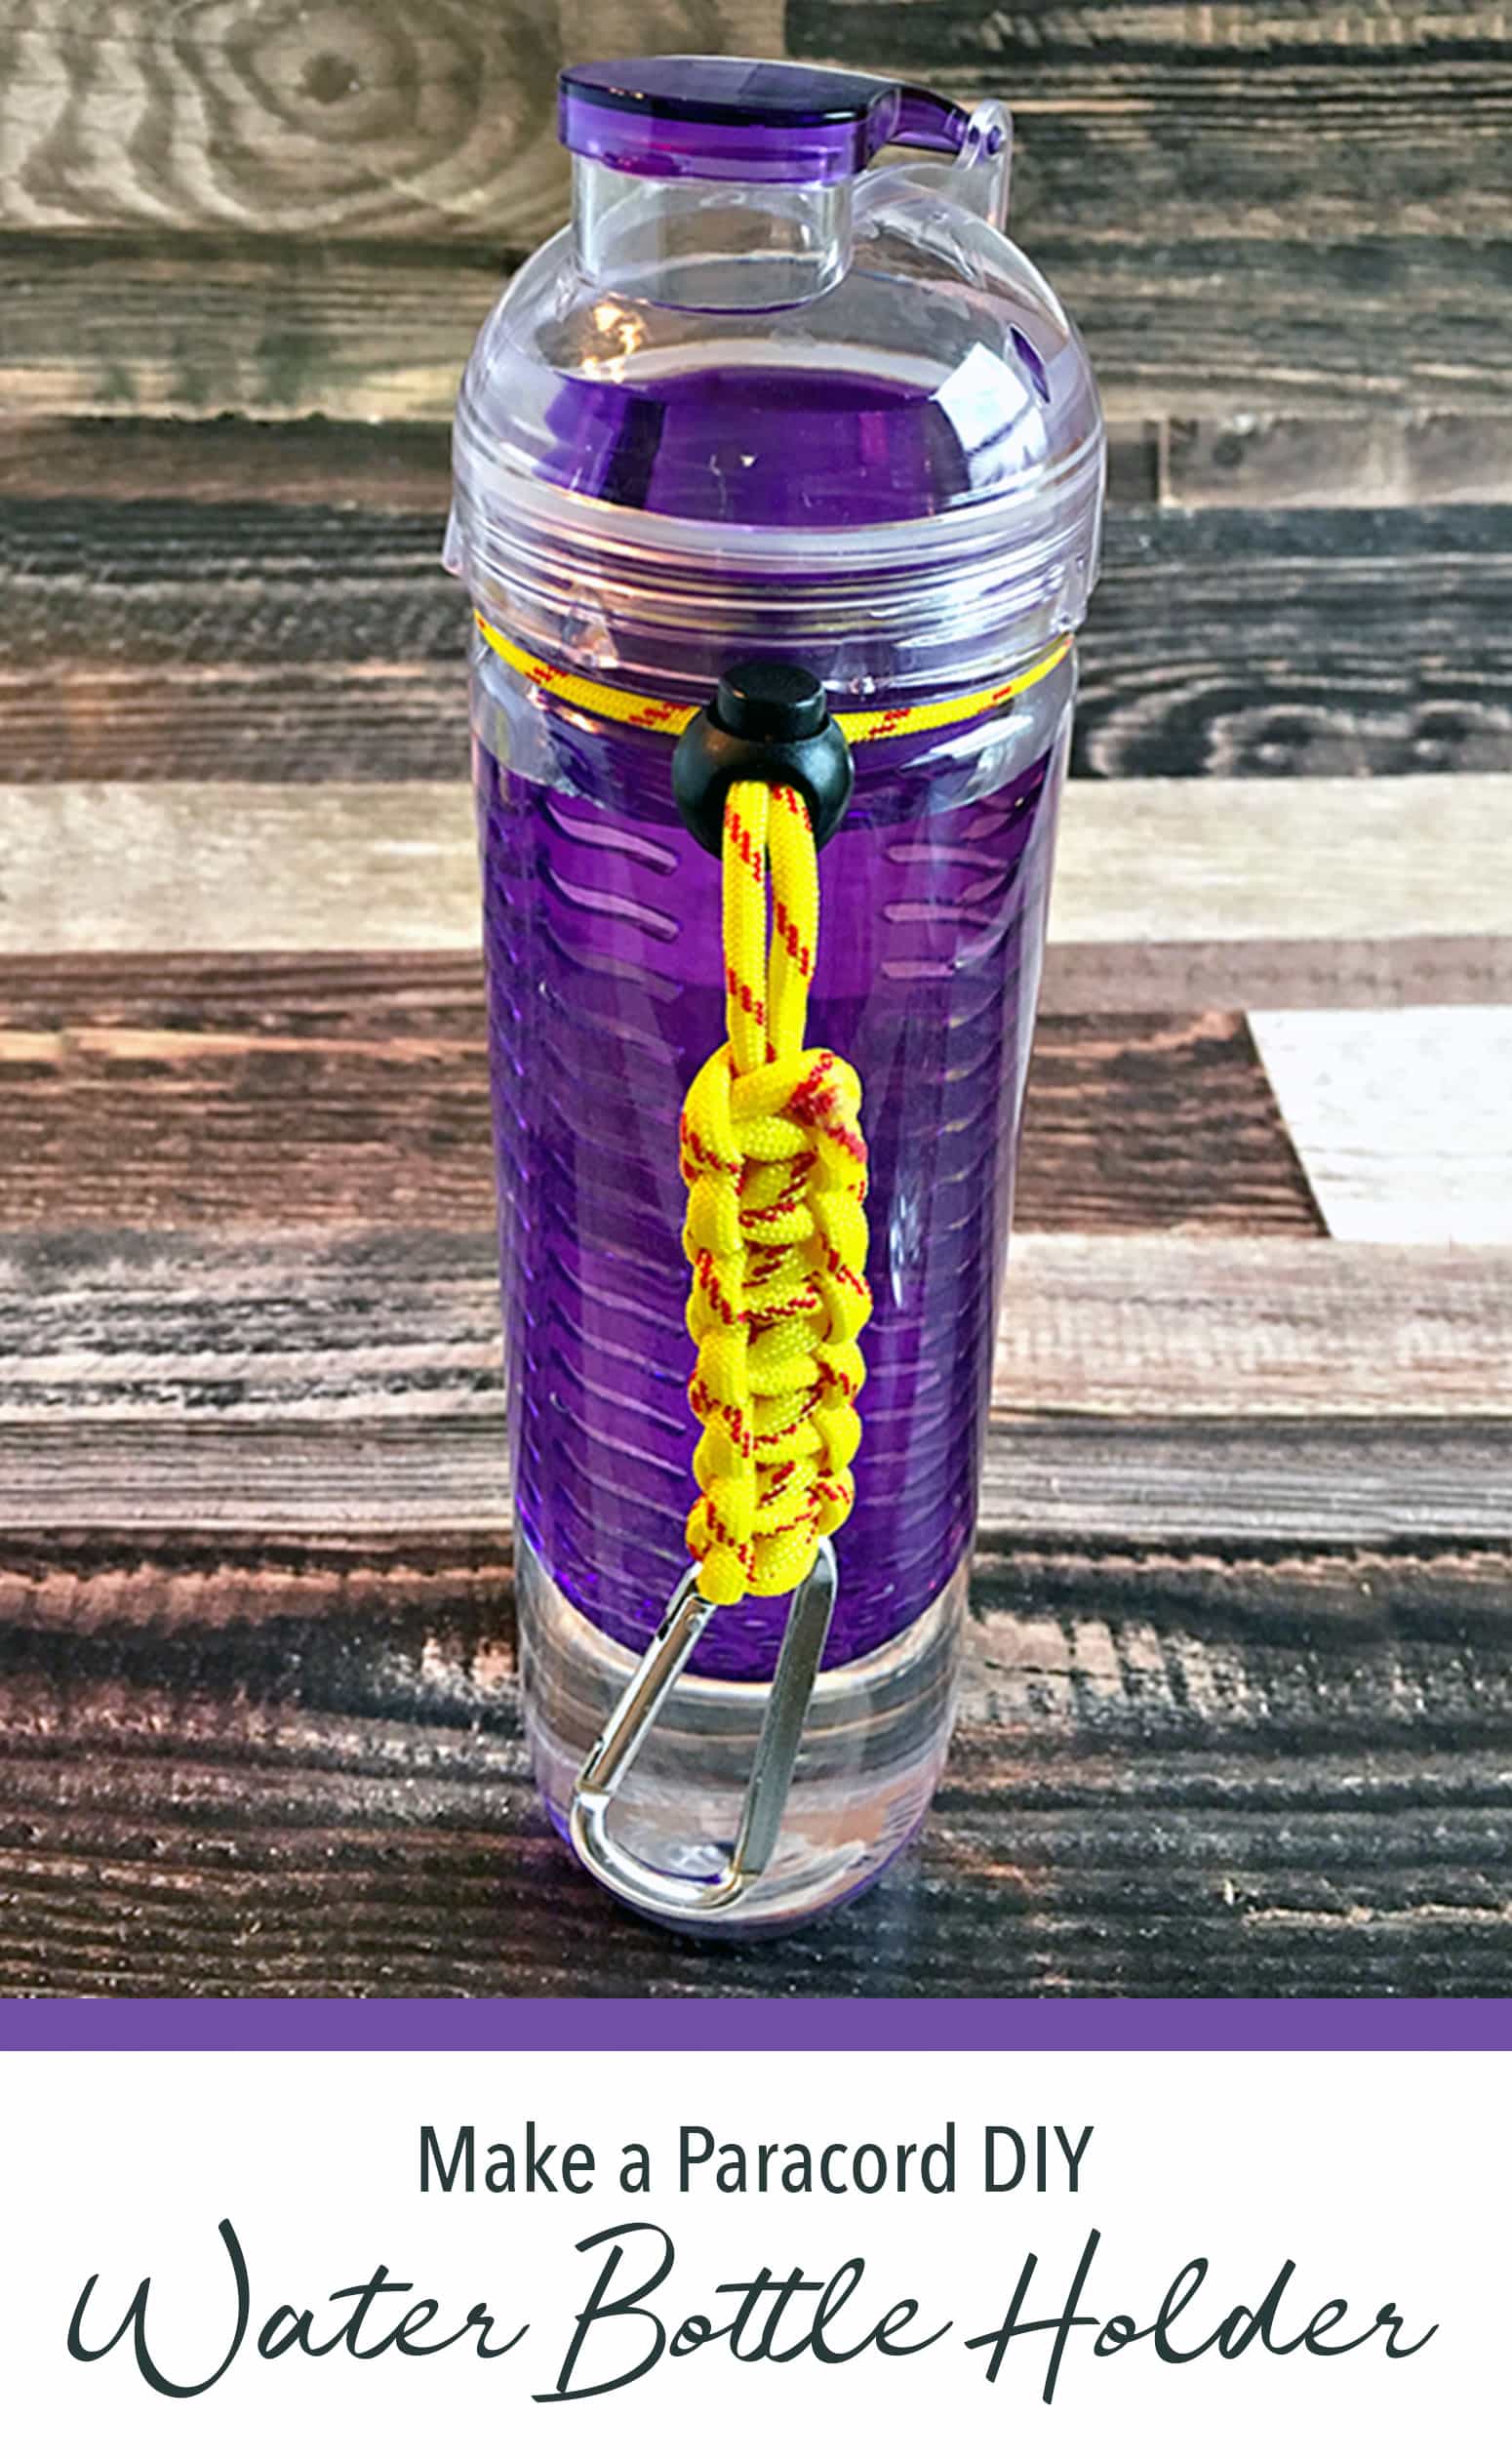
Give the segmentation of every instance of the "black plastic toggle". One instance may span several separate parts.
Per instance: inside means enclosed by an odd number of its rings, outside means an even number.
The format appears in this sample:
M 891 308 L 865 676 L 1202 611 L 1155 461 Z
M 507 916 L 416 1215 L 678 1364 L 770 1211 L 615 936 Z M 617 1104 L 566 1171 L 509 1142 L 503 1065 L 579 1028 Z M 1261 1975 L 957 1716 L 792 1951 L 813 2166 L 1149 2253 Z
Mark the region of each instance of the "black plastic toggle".
M 851 749 L 835 721 L 828 716 L 824 687 L 808 668 L 760 659 L 735 665 L 722 676 L 714 700 L 692 719 L 677 742 L 672 767 L 672 787 L 682 819 L 697 842 L 716 857 L 722 850 L 724 810 L 728 786 L 743 778 L 789 785 L 805 796 L 816 845 L 821 848 L 840 826 L 855 784 Z

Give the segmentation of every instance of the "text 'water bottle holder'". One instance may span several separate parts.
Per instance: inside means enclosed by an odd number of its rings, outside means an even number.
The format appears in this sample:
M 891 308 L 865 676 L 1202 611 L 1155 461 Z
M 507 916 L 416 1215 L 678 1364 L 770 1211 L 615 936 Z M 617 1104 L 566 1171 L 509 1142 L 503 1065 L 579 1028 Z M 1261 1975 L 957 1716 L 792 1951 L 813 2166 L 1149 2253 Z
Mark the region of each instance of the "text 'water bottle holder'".
M 1028 668 L 975 692 L 912 706 L 828 714 L 822 685 L 804 667 L 757 661 L 730 669 L 703 710 L 580 677 L 518 648 L 478 612 L 477 626 L 493 653 L 546 697 L 610 722 L 676 737 L 672 787 L 689 832 L 720 861 L 727 1041 L 699 1068 L 682 1108 L 678 1160 L 688 1195 L 683 1246 L 692 1271 L 686 1321 L 697 1353 L 688 1396 L 700 1430 L 693 1464 L 699 1492 L 686 1526 L 691 1564 L 577 1781 L 570 1829 L 580 1859 L 616 1893 L 641 1911 L 693 1927 L 717 1921 L 761 1875 L 773 1854 L 837 1593 L 832 1537 L 852 1511 L 863 1367 L 858 1342 L 868 1317 L 865 1151 L 858 1078 L 840 1055 L 805 1047 L 809 995 L 818 952 L 818 851 L 840 826 L 853 782 L 850 745 L 948 728 L 1001 706 L 1051 673 L 1071 650 L 1067 633 Z M 733 1853 L 713 1880 L 677 1878 L 619 1846 L 607 1825 L 610 1805 L 713 1612 L 747 1596 L 792 1596 Z

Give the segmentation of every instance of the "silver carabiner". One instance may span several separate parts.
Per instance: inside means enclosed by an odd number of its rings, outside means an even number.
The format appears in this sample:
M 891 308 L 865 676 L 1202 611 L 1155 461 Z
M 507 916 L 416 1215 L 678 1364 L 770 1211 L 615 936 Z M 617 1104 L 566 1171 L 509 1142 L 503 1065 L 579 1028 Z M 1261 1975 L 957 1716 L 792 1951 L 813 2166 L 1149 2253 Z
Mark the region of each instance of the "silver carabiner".
M 835 1554 L 827 1538 L 821 1540 L 814 1565 L 793 1595 L 765 1710 L 736 1842 L 724 1868 L 708 1879 L 683 1878 L 661 1872 L 617 1841 L 608 1829 L 609 1810 L 694 1648 L 717 1608 L 696 1593 L 696 1565 L 690 1565 L 673 1593 L 657 1632 L 582 1766 L 572 1794 L 569 1827 L 573 1846 L 585 1867 L 616 1896 L 642 1913 L 689 1927 L 717 1923 L 765 1872 L 777 1840 L 811 1696 L 832 1618 L 838 1584 Z

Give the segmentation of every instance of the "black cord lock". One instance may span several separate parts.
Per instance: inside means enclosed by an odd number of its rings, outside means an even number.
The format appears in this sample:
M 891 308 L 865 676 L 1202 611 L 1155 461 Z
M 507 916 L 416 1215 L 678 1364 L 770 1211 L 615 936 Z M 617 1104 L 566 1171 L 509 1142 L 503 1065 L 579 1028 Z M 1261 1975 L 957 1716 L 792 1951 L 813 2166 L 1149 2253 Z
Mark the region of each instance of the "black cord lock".
M 672 789 L 684 823 L 698 844 L 718 858 L 722 850 L 725 801 L 730 785 L 747 779 L 789 786 L 805 796 L 816 847 L 822 847 L 840 826 L 855 785 L 851 748 L 828 710 L 823 686 L 808 668 L 776 662 L 749 661 L 731 666 L 721 678 L 713 701 L 691 719 L 678 740 L 672 762 Z

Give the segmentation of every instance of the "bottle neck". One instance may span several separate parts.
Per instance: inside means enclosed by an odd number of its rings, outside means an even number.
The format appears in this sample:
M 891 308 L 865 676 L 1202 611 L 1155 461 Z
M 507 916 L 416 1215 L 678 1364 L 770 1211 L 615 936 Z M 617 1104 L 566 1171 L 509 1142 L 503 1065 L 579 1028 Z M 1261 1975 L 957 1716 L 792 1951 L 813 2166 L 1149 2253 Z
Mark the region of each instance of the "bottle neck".
M 684 176 L 660 181 L 619 171 L 593 158 L 573 157 L 573 238 L 579 263 L 592 282 L 621 297 L 689 310 L 758 312 L 800 304 L 822 295 L 842 280 L 851 261 L 853 182 L 848 179 L 809 183 L 744 182 Z

